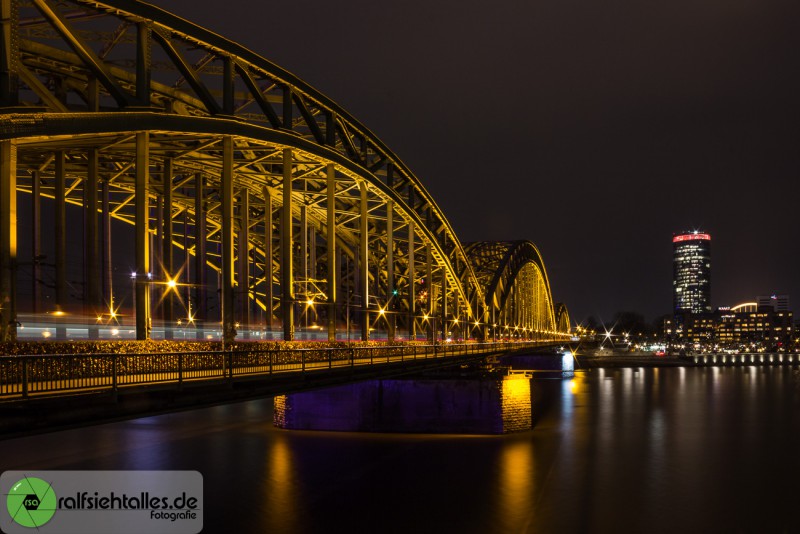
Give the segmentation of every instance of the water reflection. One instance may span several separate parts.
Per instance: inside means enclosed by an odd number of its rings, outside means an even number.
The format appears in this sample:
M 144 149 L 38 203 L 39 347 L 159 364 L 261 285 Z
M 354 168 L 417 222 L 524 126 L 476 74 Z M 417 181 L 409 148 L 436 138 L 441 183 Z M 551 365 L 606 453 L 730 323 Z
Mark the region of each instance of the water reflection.
M 501 520 L 498 531 L 507 530 L 517 530 L 518 526 L 526 521 L 531 498 L 534 494 L 534 482 L 537 475 L 534 471 L 534 457 L 533 448 L 528 441 L 515 441 L 502 448 L 499 454 L 499 461 L 497 485 L 498 489 L 497 510 L 497 515 Z
M 265 464 L 266 470 L 263 479 L 266 483 L 259 484 L 260 494 L 260 499 L 264 513 L 269 517 L 272 524 L 278 531 L 289 532 L 296 532 L 298 527 L 296 520 L 299 514 L 301 502 L 298 498 L 294 470 L 296 461 L 293 456 L 288 436 L 276 436 L 264 453 L 267 460 Z
M 800 465 L 796 452 L 800 439 L 800 378 L 793 367 L 732 367 L 724 368 L 609 369 L 578 373 L 573 380 L 534 380 L 530 402 L 537 421 L 533 431 L 494 436 L 373 434 L 333 432 L 286 431 L 272 427 L 272 399 L 141 419 L 0 442 L 0 469 L 197 469 L 204 475 L 208 522 L 203 532 L 327 532 L 343 530 L 370 532 L 442 531 L 447 532 L 800 532 L 800 516 L 793 511 Z

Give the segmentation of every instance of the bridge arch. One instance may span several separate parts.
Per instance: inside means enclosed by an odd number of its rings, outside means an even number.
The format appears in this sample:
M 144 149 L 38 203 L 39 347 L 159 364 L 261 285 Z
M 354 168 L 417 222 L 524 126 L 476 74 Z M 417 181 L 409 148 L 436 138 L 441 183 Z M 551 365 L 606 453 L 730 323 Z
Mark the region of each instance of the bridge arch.
M 473 263 L 473 268 L 484 288 L 485 302 L 490 315 L 489 321 L 493 330 L 492 335 L 498 337 L 516 336 L 537 339 L 562 339 L 569 331 L 567 320 L 566 329 L 557 319 L 548 278 L 542 257 L 535 245 L 529 241 L 522 240 L 502 242 L 477 242 L 465 244 L 465 248 Z
M 555 320 L 557 327 L 557 331 L 563 333 L 567 333 L 571 332 L 571 325 L 568 311 L 566 305 L 562 303 L 556 303 L 555 308 Z
M 3 339 L 14 337 L 16 314 L 17 227 L 15 190 L 31 196 L 34 235 L 43 230 L 35 214 L 41 198 L 53 198 L 57 233 L 54 298 L 56 309 L 69 306 L 65 276 L 66 204 L 80 206 L 83 214 L 82 237 L 86 245 L 83 313 L 93 316 L 114 315 L 121 284 L 109 274 L 113 219 L 133 225 L 134 291 L 137 338 L 149 338 L 153 317 L 171 325 L 175 320 L 203 321 L 198 331 L 215 328 L 218 320 L 227 339 L 258 324 L 268 330 L 281 324 L 284 339 L 293 339 L 296 326 L 327 330 L 329 339 L 341 338 L 343 323 L 357 322 L 361 338 L 368 339 L 372 328 L 386 331 L 388 337 L 444 334 L 457 324 L 463 337 L 476 336 L 489 314 L 485 290 L 455 232 L 422 183 L 381 140 L 337 104 L 293 74 L 237 44 L 159 8 L 134 0 L 2 1 L 0 17 L 4 20 L 0 72 L 0 227 L 2 231 L 0 292 L 11 304 L 0 309 Z M 33 279 L 41 266 L 30 261 Z M 34 243 L 32 257 L 43 255 Z

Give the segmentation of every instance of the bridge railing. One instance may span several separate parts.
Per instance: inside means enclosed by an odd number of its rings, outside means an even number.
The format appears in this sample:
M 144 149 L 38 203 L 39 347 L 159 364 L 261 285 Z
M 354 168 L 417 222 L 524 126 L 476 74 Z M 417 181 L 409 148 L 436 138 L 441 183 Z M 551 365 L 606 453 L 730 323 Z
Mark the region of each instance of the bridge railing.
M 0 399 L 27 398 L 34 396 L 105 389 L 115 390 L 128 387 L 167 384 L 180 386 L 184 383 L 297 373 L 312 373 L 317 371 L 360 366 L 375 366 L 421 359 L 441 358 L 494 353 L 540 346 L 542 342 L 502 342 L 498 343 L 482 343 L 380 346 L 375 347 L 307 348 L 204 352 L 200 353 L 83 354 L 29 355 L 0 356 Z

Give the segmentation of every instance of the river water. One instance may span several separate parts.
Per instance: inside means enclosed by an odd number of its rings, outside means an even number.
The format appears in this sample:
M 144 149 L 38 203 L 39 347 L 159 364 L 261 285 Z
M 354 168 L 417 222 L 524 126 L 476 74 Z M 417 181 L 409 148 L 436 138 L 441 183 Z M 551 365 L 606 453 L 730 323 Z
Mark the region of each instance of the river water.
M 597 369 L 576 373 L 574 380 L 533 380 L 534 430 L 503 435 L 370 434 L 279 430 L 272 426 L 272 400 L 266 399 L 45 434 L 0 442 L 0 469 L 183 469 L 200 471 L 204 476 L 205 532 L 481 532 L 800 532 L 800 376 L 796 367 Z

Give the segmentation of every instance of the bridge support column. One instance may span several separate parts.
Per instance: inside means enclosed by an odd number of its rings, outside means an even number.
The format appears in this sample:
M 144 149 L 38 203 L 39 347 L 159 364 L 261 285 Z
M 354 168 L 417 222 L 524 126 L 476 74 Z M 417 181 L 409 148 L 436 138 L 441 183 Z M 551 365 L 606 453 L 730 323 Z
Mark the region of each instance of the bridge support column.
M 55 175 L 55 207 L 54 232 L 55 242 L 56 300 L 55 305 L 57 317 L 56 340 L 66 340 L 66 329 L 63 325 L 62 316 L 67 298 L 66 281 L 66 185 L 65 154 L 61 151 L 54 153 Z
M 103 250 L 102 267 L 103 295 L 104 303 L 107 307 L 112 320 L 117 320 L 113 316 L 116 312 L 114 304 L 112 270 L 111 230 L 110 201 L 110 186 L 107 180 L 103 180 L 101 187 L 101 210 Z
M 41 290 L 40 286 L 41 274 L 41 212 L 41 181 L 40 172 L 37 170 L 32 172 L 32 210 L 31 215 L 32 237 L 32 310 L 34 314 L 40 312 L 41 296 Z M 0 228 L 4 228 L 3 224 L 0 224 Z
M 206 224 L 205 185 L 202 173 L 197 173 L 195 179 L 195 226 L 194 230 L 195 250 L 195 295 L 197 303 L 195 314 L 196 322 L 196 338 L 202 341 L 204 337 L 203 322 L 207 317 L 206 280 Z
M 97 221 L 98 179 L 98 149 L 90 149 L 87 153 L 88 165 L 84 193 L 86 206 L 85 227 L 85 252 L 86 270 L 85 314 L 91 321 L 101 310 L 101 279 L 99 269 L 99 247 Z M 89 325 L 88 334 L 90 339 L 97 339 L 99 335 L 99 329 L 96 322 Z
M 386 318 L 388 333 L 387 332 L 388 341 L 393 342 L 395 337 L 395 314 L 393 310 L 397 307 L 396 295 L 394 293 L 394 269 L 393 246 L 394 242 L 393 235 L 394 231 L 393 224 L 393 218 L 394 204 L 391 200 L 387 202 L 387 216 L 386 227 L 387 239 L 386 243 L 387 250 L 386 254 L 387 270 L 387 283 Z
M 169 280 L 175 279 L 176 275 L 174 271 L 174 256 L 172 244 L 173 238 L 173 222 L 172 213 L 173 191 L 173 162 L 171 158 L 165 158 L 163 170 L 163 192 L 164 210 L 162 252 L 163 268 L 166 272 Z M 163 319 L 165 328 L 165 339 L 173 339 L 173 298 L 176 288 L 167 287 L 162 306 Z
M 17 248 L 17 219 L 16 196 L 17 150 L 15 142 L 10 140 L 2 140 L 0 144 L 0 342 L 15 342 L 17 334 L 16 286 Z
M 299 279 L 300 283 L 301 297 L 305 303 L 302 308 L 301 317 L 303 326 L 306 332 L 308 331 L 308 324 L 312 306 L 306 304 L 309 300 L 308 287 L 309 289 L 308 281 L 309 277 L 308 262 L 309 251 L 308 244 L 307 208 L 305 204 L 306 198 L 306 189 L 307 181 L 303 178 L 303 192 L 302 201 L 299 206 L 300 224 L 300 275 Z
M 263 269 L 264 273 L 265 291 L 265 326 L 268 332 L 271 332 L 273 325 L 273 255 L 272 200 L 270 190 L 267 186 L 263 186 L 263 193 L 265 201 L 264 216 L 264 229 L 265 257 Z
M 408 227 L 408 294 L 407 298 L 408 312 L 408 339 L 412 341 L 416 339 L 416 312 L 415 305 L 416 301 L 415 276 L 415 241 L 414 222 L 409 220 Z
M 64 310 L 64 305 L 67 300 L 67 289 L 66 266 L 67 243 L 66 184 L 66 174 L 64 156 L 64 152 L 57 152 L 53 154 L 55 169 L 55 215 L 53 233 L 55 241 L 56 289 L 55 309 L 57 316 L 56 339 L 63 340 L 67 338 L 67 329 L 61 325 L 62 320 L 60 316 Z
M 448 289 L 447 282 L 447 270 L 442 266 L 441 271 L 441 337 L 443 341 L 447 339 L 447 334 L 449 326 L 448 323 L 448 316 L 447 293 Z
M 221 272 L 222 277 L 221 286 L 221 307 L 223 338 L 224 343 L 232 343 L 236 335 L 234 316 L 234 297 L 235 275 L 234 252 L 233 173 L 233 140 L 232 136 L 227 135 L 222 138 L 223 152 L 221 182 L 222 223 L 221 227 L 222 237 Z M 243 248 L 246 250 L 246 243 Z
M 135 193 L 136 197 L 135 234 L 136 278 L 135 286 L 136 298 L 136 339 L 150 339 L 150 286 L 148 274 L 150 266 L 150 235 L 149 231 L 150 219 L 150 200 L 146 194 L 150 185 L 150 136 L 148 132 L 136 132 L 136 184 Z
M 359 256 L 360 265 L 359 269 L 361 292 L 361 335 L 362 341 L 369 341 L 370 319 L 369 308 L 369 271 L 368 248 L 369 237 L 368 230 L 368 220 L 367 185 L 364 180 L 359 184 L 360 188 L 360 209 Z
M 433 307 L 434 302 L 433 297 L 433 283 L 432 279 L 433 269 L 432 261 L 433 263 L 431 243 L 427 243 L 426 248 L 426 264 L 427 306 L 429 317 L 429 321 L 427 327 L 428 341 L 434 344 L 436 339 L 435 324 L 435 311 Z
M 336 320 L 337 288 L 336 235 L 335 189 L 335 166 L 328 163 L 326 169 L 327 177 L 327 238 L 326 240 L 327 256 L 327 337 L 329 342 L 335 341 L 336 337 Z
M 292 190 L 292 179 L 293 161 L 292 149 L 283 149 L 283 200 L 281 224 L 281 249 L 280 266 L 281 270 L 283 331 L 285 341 L 292 341 L 294 337 L 294 315 L 293 260 L 292 256 L 293 248 L 293 231 L 292 208 L 293 203 Z
M 150 312 L 150 281 L 148 276 L 150 263 L 149 256 L 149 200 L 148 196 L 149 182 L 149 132 L 136 132 L 136 171 L 135 194 L 135 260 L 136 270 L 135 291 L 136 339 L 141 340 L 146 340 L 150 338 L 151 321 Z
M 239 244 L 238 256 L 239 260 L 239 281 L 240 311 L 240 325 L 244 330 L 243 339 L 249 339 L 249 330 L 251 321 L 250 306 L 250 290 L 249 292 L 250 279 L 249 244 L 250 240 L 249 233 L 250 220 L 249 216 L 250 202 L 250 198 L 249 191 L 244 187 L 240 194 L 241 203 L 240 208 L 240 221 Z

